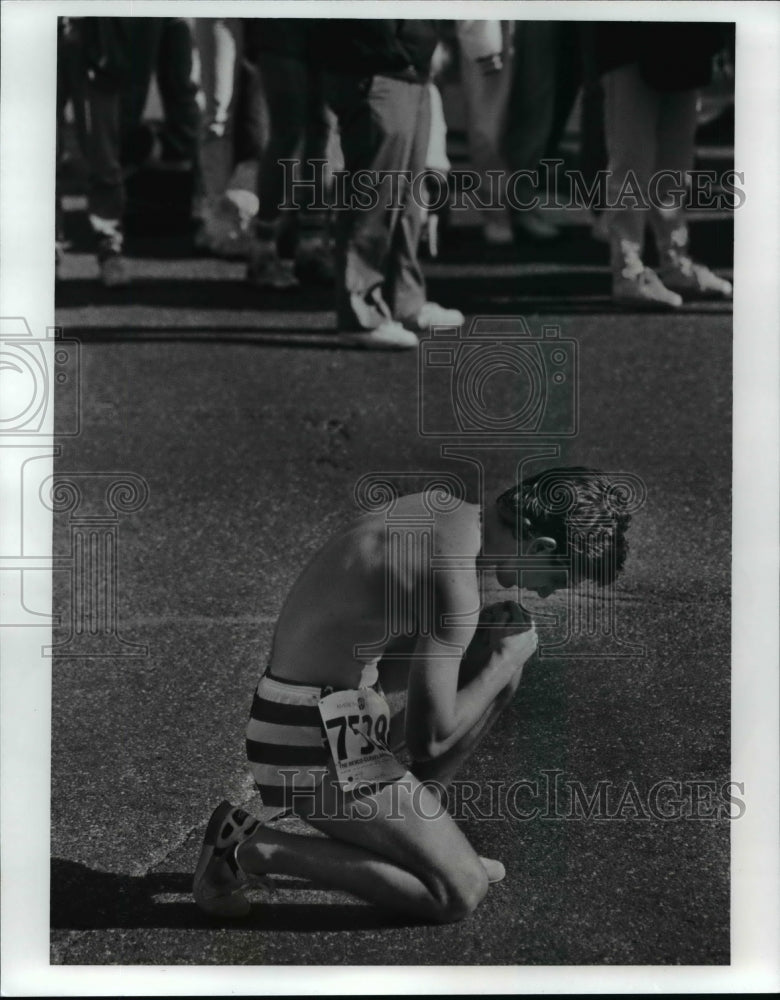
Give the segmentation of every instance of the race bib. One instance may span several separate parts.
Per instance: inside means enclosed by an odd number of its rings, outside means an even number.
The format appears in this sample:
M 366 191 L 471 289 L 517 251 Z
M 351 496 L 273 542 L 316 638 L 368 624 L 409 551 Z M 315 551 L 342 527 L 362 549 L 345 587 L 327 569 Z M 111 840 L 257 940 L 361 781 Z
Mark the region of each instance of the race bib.
M 353 788 L 365 783 L 381 783 L 396 780 L 407 772 L 396 759 L 388 747 L 389 709 L 385 699 L 370 687 L 331 693 L 320 700 L 319 707 L 340 784 L 345 789 Z

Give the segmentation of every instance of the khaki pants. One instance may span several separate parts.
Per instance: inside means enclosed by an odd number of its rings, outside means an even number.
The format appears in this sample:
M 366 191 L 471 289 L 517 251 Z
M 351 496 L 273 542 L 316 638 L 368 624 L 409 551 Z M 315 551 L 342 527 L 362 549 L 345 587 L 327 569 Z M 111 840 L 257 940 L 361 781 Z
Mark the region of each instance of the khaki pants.
M 337 210 L 337 308 L 339 329 L 356 331 L 373 328 L 390 316 L 401 322 L 416 317 L 425 301 L 425 286 L 417 255 L 425 214 L 419 197 L 413 197 L 413 189 L 418 191 L 425 170 L 430 130 L 430 98 L 427 85 L 381 76 L 361 78 L 333 74 L 327 81 L 328 100 L 339 119 L 345 167 L 352 179 L 357 171 L 377 171 L 381 179 L 373 203 L 362 207 L 356 203 Z M 408 171 L 415 184 L 398 177 L 397 191 L 389 174 Z
M 685 176 L 693 167 L 697 90 L 663 92 L 652 89 L 643 80 L 635 62 L 604 74 L 605 135 L 608 155 L 608 202 L 614 204 L 632 171 L 644 199 L 649 203 L 659 198 L 671 200 L 669 189 L 671 183 L 655 185 L 653 175 L 663 170 L 678 172 Z M 639 255 L 643 254 L 646 223 L 652 225 L 660 253 L 670 245 L 673 232 L 685 226 L 684 207 L 661 210 L 654 206 L 648 210 L 627 206 L 609 210 L 608 217 L 612 248 L 613 265 L 622 265 L 624 253 L 621 246 L 627 242 L 636 247 Z

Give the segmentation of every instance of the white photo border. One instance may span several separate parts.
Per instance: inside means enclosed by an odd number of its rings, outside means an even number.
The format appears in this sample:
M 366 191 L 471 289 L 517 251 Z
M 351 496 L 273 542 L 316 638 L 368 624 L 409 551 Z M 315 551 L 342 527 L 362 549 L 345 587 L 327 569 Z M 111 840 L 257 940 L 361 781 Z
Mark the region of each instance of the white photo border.
M 732 826 L 732 959 L 729 967 L 354 967 L 50 966 L 49 961 L 49 817 L 51 660 L 39 654 L 51 637 L 46 628 L 0 628 L 3 656 L 0 684 L 2 771 L 2 993 L 7 996 L 290 994 L 605 992 L 767 992 L 780 987 L 778 890 L 780 886 L 778 823 L 778 447 L 780 208 L 777 179 L 780 174 L 780 4 L 755 2 L 589 2 L 583 0 L 440 2 L 290 2 L 284 3 L 284 15 L 369 17 L 390 14 L 438 17 L 466 16 L 582 20 L 720 20 L 737 22 L 736 99 L 736 169 L 745 173 L 746 202 L 735 215 L 733 514 L 732 778 L 745 783 L 746 814 Z M 90 0 L 2 0 L 2 33 L 0 226 L 3 266 L 0 276 L 0 316 L 24 316 L 35 334 L 54 326 L 54 161 L 57 16 L 106 13 Z M 112 16 L 276 16 L 281 4 L 249 0 L 111 0 Z M 0 491 L 12 514 L 15 495 L 11 462 L 0 473 Z M 42 572 L 30 605 L 51 607 L 51 580 Z M 35 527 L 42 547 L 51 549 L 51 522 L 39 509 Z M 43 427 L 42 444 L 51 442 L 51 425 Z

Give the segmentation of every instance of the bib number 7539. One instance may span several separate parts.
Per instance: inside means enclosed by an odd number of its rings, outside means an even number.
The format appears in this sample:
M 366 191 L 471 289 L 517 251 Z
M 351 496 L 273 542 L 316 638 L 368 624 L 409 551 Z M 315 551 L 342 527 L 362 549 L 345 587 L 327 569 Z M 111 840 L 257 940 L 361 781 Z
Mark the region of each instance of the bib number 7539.
M 336 740 L 337 754 L 340 761 L 350 760 L 350 755 L 347 750 L 347 733 L 350 732 L 360 740 L 359 752 L 361 756 L 372 754 L 378 746 L 384 749 L 388 749 L 386 739 L 388 721 L 386 715 L 380 715 L 375 719 L 369 714 L 354 714 L 346 716 L 342 715 L 331 718 L 326 722 L 326 730 L 336 730 Z
M 394 757 L 387 744 L 389 721 L 389 709 L 383 697 L 371 689 L 336 692 L 320 700 L 319 707 L 334 764 L 342 786 L 395 780 L 404 774 L 405 770 Z

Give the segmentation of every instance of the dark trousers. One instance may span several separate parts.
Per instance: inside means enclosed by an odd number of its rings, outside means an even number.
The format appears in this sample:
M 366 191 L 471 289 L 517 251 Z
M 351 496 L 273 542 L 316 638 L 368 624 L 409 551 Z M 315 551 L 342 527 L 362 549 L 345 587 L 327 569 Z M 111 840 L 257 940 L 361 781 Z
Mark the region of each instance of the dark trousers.
M 323 235 L 327 226 L 327 209 L 307 209 L 307 202 L 321 206 L 330 203 L 332 183 L 331 173 L 332 147 L 336 126 L 333 113 L 325 104 L 322 73 L 308 65 L 305 59 L 268 50 L 260 51 L 258 63 L 270 125 L 269 139 L 261 159 L 258 181 L 259 208 L 257 235 L 275 239 L 283 256 L 293 256 L 298 232 L 303 236 Z M 292 175 L 295 180 L 306 181 L 311 178 L 315 181 L 311 199 L 302 200 L 300 210 L 279 210 L 285 199 L 285 173 L 281 160 L 296 160 Z M 325 161 L 323 169 L 312 170 L 308 165 L 312 160 Z
M 58 41 L 57 92 L 58 134 L 58 163 L 66 105 L 71 102 L 77 141 L 87 166 L 88 209 L 92 226 L 101 241 L 110 234 L 113 250 L 121 248 L 121 222 L 125 205 L 125 195 L 120 158 L 120 98 L 119 83 L 91 79 L 88 71 L 82 25 L 79 20 L 69 19 L 60 29 Z M 57 223 L 58 239 L 62 236 L 63 215 L 57 197 Z
M 134 131 L 141 122 L 153 73 L 156 78 L 164 113 L 164 127 L 161 138 L 163 160 L 197 162 L 200 134 L 200 113 L 197 102 L 198 85 L 193 78 L 193 50 L 194 42 L 191 24 L 187 18 L 128 18 L 132 56 L 129 80 L 122 94 L 122 133 L 125 140 L 131 142 Z
M 513 75 L 509 100 L 505 144 L 507 162 L 511 171 L 535 171 L 548 148 L 554 122 L 556 99 L 556 77 L 558 54 L 559 24 L 551 21 L 517 21 L 515 25 Z M 515 185 L 515 197 L 522 202 L 529 202 L 534 193 L 534 186 L 524 174 Z
M 425 301 L 425 286 L 417 255 L 424 219 L 419 193 L 425 168 L 430 126 L 429 94 L 425 85 L 381 76 L 362 78 L 335 74 L 327 78 L 328 101 L 338 115 L 345 166 L 352 184 L 347 187 L 347 207 L 337 207 L 337 310 L 339 327 L 344 330 L 371 329 L 390 316 L 401 321 L 415 318 Z M 354 183 L 357 171 L 376 171 L 378 183 L 366 185 L 376 193 L 357 201 Z M 407 171 L 416 183 L 389 174 Z

